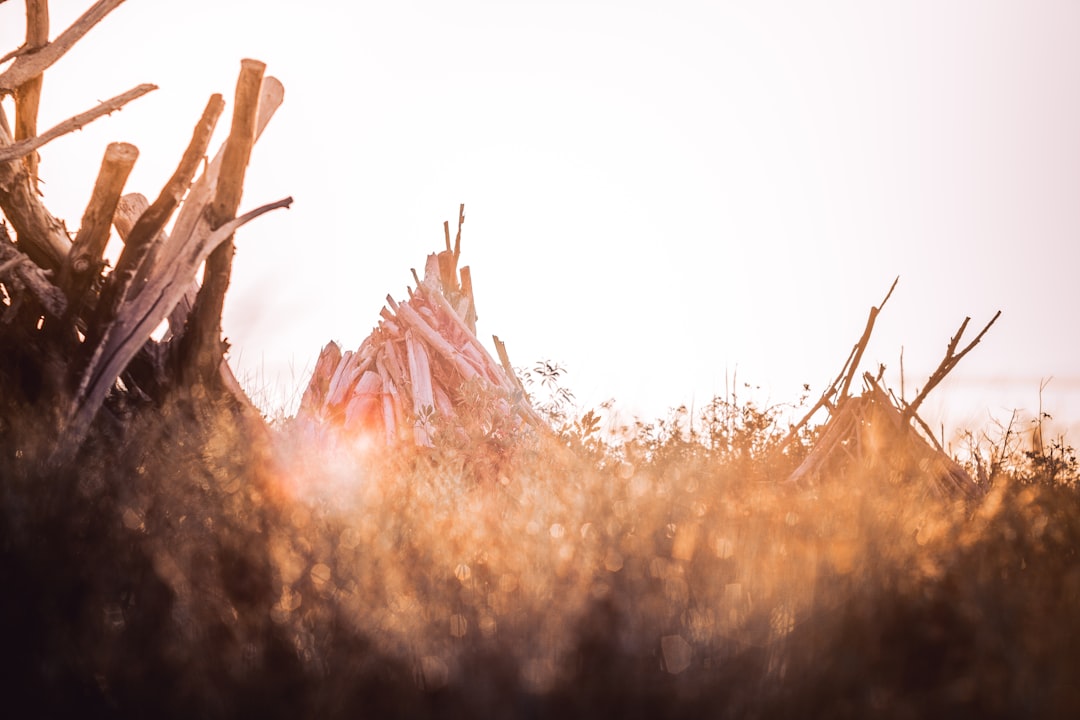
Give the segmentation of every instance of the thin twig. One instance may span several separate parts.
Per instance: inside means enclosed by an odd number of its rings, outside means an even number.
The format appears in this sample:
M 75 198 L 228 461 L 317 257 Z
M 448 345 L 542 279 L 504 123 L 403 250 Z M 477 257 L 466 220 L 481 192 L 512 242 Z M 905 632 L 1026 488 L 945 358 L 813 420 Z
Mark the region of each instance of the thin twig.
M 50 43 L 32 52 L 20 55 L 8 69 L 0 73 L 0 95 L 10 93 L 30 79 L 40 75 L 61 57 L 92 28 L 114 9 L 124 2 L 124 0 L 99 0 L 70 26 Z
M 956 348 L 963 333 L 971 319 L 966 317 L 957 332 L 950 340 L 945 356 L 916 398 L 905 408 L 903 415 L 905 420 L 910 419 L 915 413 L 930 391 L 940 383 L 964 356 L 978 344 L 986 333 L 1001 315 L 1000 309 L 977 336 L 960 353 L 955 353 Z
M 92 109 L 70 118 L 62 122 L 43 133 L 0 148 L 0 162 L 7 162 L 24 157 L 54 139 L 71 132 L 79 130 L 92 121 L 118 110 L 131 101 L 159 88 L 154 84 L 143 84 L 101 103 Z
M 856 373 L 863 354 L 868 344 L 876 318 L 892 294 L 898 282 L 900 276 L 896 277 L 885 297 L 879 305 L 871 308 L 864 332 L 857 344 L 849 372 L 840 391 L 840 401 L 846 398 L 852 381 Z

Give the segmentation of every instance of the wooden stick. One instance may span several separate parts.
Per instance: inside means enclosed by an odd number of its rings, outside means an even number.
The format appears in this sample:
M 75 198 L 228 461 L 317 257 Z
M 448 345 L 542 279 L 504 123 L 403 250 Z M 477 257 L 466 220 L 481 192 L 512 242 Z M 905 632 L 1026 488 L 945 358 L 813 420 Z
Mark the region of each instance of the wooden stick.
M 955 335 L 951 338 L 944 358 L 915 399 L 904 409 L 903 414 L 905 421 L 913 416 L 930 391 L 940 383 L 964 356 L 978 344 L 986 333 L 1001 315 L 1000 309 L 989 322 L 969 344 L 960 353 L 954 353 L 959 341 L 971 318 L 966 318 Z
M 330 380 L 334 370 L 340 362 L 342 357 L 342 352 L 340 347 L 336 342 L 330 341 L 321 351 L 312 374 L 312 377 L 301 399 L 298 410 L 297 415 L 315 418 L 319 416 L 327 396 Z
M 0 74 L 0 96 L 10 93 L 30 79 L 39 76 L 69 50 L 91 29 L 109 13 L 125 0 L 99 0 L 70 26 L 51 42 L 44 46 L 19 56 L 9 68 Z
M 438 289 L 442 289 L 440 265 L 437 253 L 433 253 L 427 256 L 425 267 L 423 282 L 418 285 L 418 290 L 420 286 L 427 285 Z
M 25 141 L 18 152 L 8 152 L 15 146 L 6 133 L 0 132 L 0 207 L 16 232 L 21 249 L 43 268 L 57 270 L 62 267 L 72 244 L 62 223 L 49 213 L 35 190 L 28 169 L 18 159 L 54 138 L 76 129 L 95 119 L 118 109 L 128 102 L 155 89 L 154 85 L 141 85 L 126 93 L 106 101 L 93 109 L 69 119 L 38 137 Z
M 484 363 L 489 367 L 498 368 L 497 364 L 472 332 L 467 331 L 462 321 L 450 306 L 442 293 L 425 291 L 424 297 L 441 310 L 451 323 L 457 325 L 462 331 L 468 342 L 476 348 L 484 359 Z M 496 372 L 495 375 L 497 384 L 512 392 L 518 388 L 501 372 Z M 460 356 L 460 351 L 454 348 L 453 352 Z
M 438 253 L 439 269 L 442 285 L 445 290 L 450 292 L 454 292 L 458 291 L 456 260 L 452 251 L 448 250 Z
M 897 277 L 890 288 L 883 301 L 876 307 L 871 307 L 866 327 L 860 339 L 852 349 L 839 374 L 833 382 L 828 386 L 819 399 L 803 417 L 800 421 L 793 425 L 784 439 L 772 452 L 778 453 L 783 451 L 794 439 L 797 434 L 822 407 L 829 407 L 831 413 L 844 402 L 848 395 L 848 390 L 871 334 L 876 318 L 896 287 L 899 277 Z M 838 400 L 834 403 L 830 400 L 838 393 L 838 386 L 843 382 L 843 389 L 840 393 Z
M 900 278 L 897 276 L 885 297 L 879 305 L 871 307 L 868 319 L 863 334 L 857 344 L 849 372 L 840 391 L 840 398 L 838 402 L 842 402 L 847 397 L 851 382 L 857 372 L 859 364 L 870 338 L 876 318 L 890 297 Z
M 209 100 L 193 132 L 192 137 L 176 169 L 151 206 L 142 213 L 132 229 L 125 248 L 134 252 L 142 251 L 164 227 L 180 204 L 205 156 L 208 145 L 225 104 L 221 94 L 213 94 Z M 118 270 L 123 266 L 124 258 L 123 253 L 117 265 Z
M 465 205 L 463 203 L 459 205 L 459 214 L 457 232 L 453 250 L 455 265 L 458 261 L 460 256 L 461 236 L 462 225 L 463 225 L 465 218 L 464 211 Z
M 398 317 L 414 331 L 418 334 L 434 349 L 438 352 L 467 380 L 477 377 L 478 373 L 467 360 L 436 331 L 414 310 L 407 304 L 401 304 L 399 308 Z M 410 331 L 406 330 L 406 336 L 410 337 Z
M 128 297 L 137 296 L 143 286 L 134 283 L 138 270 L 155 246 L 163 245 L 168 240 L 163 228 L 180 203 L 202 161 L 218 118 L 223 110 L 224 102 L 219 93 L 210 98 L 194 131 L 190 142 L 172 176 L 163 188 L 153 205 L 145 205 L 146 199 L 140 195 L 141 201 L 132 196 L 128 203 L 132 211 L 140 207 L 128 232 L 120 231 L 125 244 L 115 268 L 105 285 L 96 315 L 95 330 L 100 333 L 101 328 L 111 322 L 121 302 Z M 194 298 L 194 289 L 177 305 L 184 308 L 182 315 L 176 319 L 170 312 L 170 327 L 173 333 L 179 335 L 191 304 L 185 301 L 190 293 Z M 123 217 L 118 208 L 117 217 Z
M 15 89 L 15 131 L 14 138 L 16 142 L 32 139 L 37 135 L 37 119 L 42 87 L 43 77 L 40 73 L 28 79 Z M 26 48 L 38 48 L 48 44 L 49 26 L 48 0 L 26 0 Z M 35 152 L 26 156 L 26 165 L 32 187 L 37 188 L 38 157 Z
M 234 217 L 240 202 L 246 169 L 255 140 L 259 95 L 266 64 L 256 60 L 243 59 L 237 83 L 231 129 L 225 147 L 223 160 L 214 198 L 208 209 L 207 218 L 212 230 L 216 230 Z M 189 369 L 208 379 L 212 377 L 226 349 L 221 338 L 221 316 L 226 292 L 230 281 L 234 244 L 230 236 L 206 260 L 202 285 L 198 293 L 180 345 L 180 369 Z
M 466 325 L 474 335 L 476 332 L 476 327 L 477 317 L 475 301 L 471 276 L 471 268 L 468 266 L 463 266 L 460 270 L 462 292 L 469 299 L 469 307 L 463 319 Z
M 153 278 L 153 286 L 145 288 L 138 298 L 124 306 L 96 346 L 82 374 L 77 391 L 65 414 L 64 431 L 65 441 L 57 445 L 52 461 L 63 463 L 78 449 L 84 439 L 92 421 L 113 383 L 155 329 L 183 295 L 199 267 L 212 250 L 245 224 L 269 211 L 291 205 L 290 197 L 257 208 L 226 224 L 216 231 L 196 238 L 175 263 L 165 268 Z
M 138 150 L 133 144 L 113 142 L 108 145 L 89 201 L 82 218 L 81 225 L 61 270 L 58 284 L 68 297 L 71 308 L 77 308 L 83 295 L 101 271 L 103 253 L 107 243 L 112 222 L 123 187 L 138 156 Z
M 427 355 L 422 343 L 416 340 L 412 330 L 407 330 L 405 336 L 406 347 L 409 370 L 409 378 L 413 396 L 413 410 L 417 418 L 414 432 L 416 445 L 430 447 L 432 444 L 426 421 L 422 420 L 426 411 L 435 409 L 430 368 Z M 402 305 L 402 309 L 406 308 L 412 312 L 406 305 Z
M 58 319 L 63 317 L 67 308 L 67 301 L 62 291 L 53 284 L 42 269 L 8 239 L 5 226 L 0 225 L 0 281 L 7 282 L 13 277 L 24 285 L 41 305 L 43 310 L 52 317 Z
M 502 366 L 508 377 L 512 379 L 522 393 L 526 392 L 520 380 L 517 376 L 510 361 L 504 342 L 500 340 L 498 336 L 492 335 L 493 341 Z
M 207 231 L 206 205 L 212 200 L 222 165 L 224 152 L 222 147 L 187 193 L 173 226 L 168 243 L 155 252 L 151 261 L 145 264 L 147 273 L 154 272 L 155 267 L 173 264 L 190 239 Z M 283 101 L 284 89 L 279 80 L 268 76 L 263 81 L 258 113 L 256 141 Z
M 397 409 L 400 405 L 401 401 L 395 382 L 391 378 L 384 359 L 385 353 L 380 353 L 375 360 L 376 369 L 382 381 L 383 393 L 382 399 L 383 403 L 383 418 L 387 445 L 392 445 L 397 437 Z
M 123 241 L 127 242 L 130 232 L 143 213 L 149 209 L 150 203 L 141 193 L 131 193 L 121 197 L 114 219 L 114 224 Z M 169 335 L 179 335 L 186 321 L 198 289 L 198 283 L 193 280 L 184 294 L 168 316 Z M 141 263 L 149 262 L 155 251 L 169 241 L 169 235 L 161 229 L 147 246 L 147 256 Z M 123 293 L 127 301 L 138 294 L 144 285 L 134 280 L 127 282 L 130 290 Z M 99 318 L 110 310 L 103 299 L 99 304 L 99 310 L 97 314 Z M 140 265 L 136 265 L 136 278 L 142 278 L 141 282 L 145 284 L 145 277 L 138 274 Z M 94 325 L 99 329 L 108 324 L 99 319 Z M 107 283 L 105 289 L 109 290 L 111 284 Z

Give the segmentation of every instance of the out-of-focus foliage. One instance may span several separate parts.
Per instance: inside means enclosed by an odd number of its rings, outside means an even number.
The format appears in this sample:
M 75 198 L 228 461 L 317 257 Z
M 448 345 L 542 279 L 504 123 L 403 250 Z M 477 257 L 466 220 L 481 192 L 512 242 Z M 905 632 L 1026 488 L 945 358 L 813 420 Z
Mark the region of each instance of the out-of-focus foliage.
M 57 474 L 33 463 L 25 433 L 1 436 L 0 621 L 6 642 L 0 674 L 5 699 L 25 716 L 134 717 L 810 717 L 1070 717 L 1080 710 L 1080 658 L 1073 649 L 1080 630 L 1080 506 L 1072 448 L 1050 443 L 1038 459 L 1006 441 L 974 443 L 970 467 L 983 463 L 986 497 L 972 505 L 945 503 L 918 481 L 902 486 L 870 469 L 806 490 L 782 482 L 812 446 L 816 430 L 804 430 L 781 452 L 792 410 L 728 397 L 651 422 L 619 423 L 610 405 L 581 412 L 554 363 L 542 363 L 524 384 L 554 425 L 551 432 L 527 428 L 501 410 L 501 399 L 465 386 L 458 401 L 465 422 L 435 429 L 434 449 L 388 448 L 364 438 L 320 437 L 283 422 L 270 436 L 255 434 L 228 403 L 179 402 L 133 410 L 125 425 L 96 434 L 74 469 Z

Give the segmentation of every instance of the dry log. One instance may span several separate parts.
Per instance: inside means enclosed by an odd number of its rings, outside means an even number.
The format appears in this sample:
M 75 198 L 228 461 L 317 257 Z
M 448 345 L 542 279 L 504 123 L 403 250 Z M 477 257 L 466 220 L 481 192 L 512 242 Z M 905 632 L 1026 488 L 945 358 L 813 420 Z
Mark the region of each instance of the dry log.
M 126 243 L 132 229 L 139 218 L 149 207 L 149 202 L 143 194 L 138 192 L 133 192 L 120 196 L 113 219 L 113 225 L 122 239 Z
M 331 378 L 342 358 L 342 352 L 340 347 L 336 342 L 330 341 L 322 350 L 317 361 L 310 381 L 301 399 L 298 414 L 306 416 L 316 415 L 324 406 L 328 392 Z
M 477 316 L 471 276 L 471 268 L 468 266 L 463 266 L 460 270 L 462 292 L 469 302 L 468 310 L 463 318 L 466 326 L 474 335 L 476 332 L 476 326 Z
M 438 254 L 439 270 L 442 286 L 445 291 L 454 292 L 458 291 L 456 260 L 452 251 L 448 250 Z
M 349 428 L 359 428 L 370 424 L 370 416 L 376 409 L 381 417 L 382 409 L 381 395 L 382 391 L 382 382 L 378 373 L 370 370 L 364 372 L 357 383 L 353 394 L 345 408 L 344 427 Z
M 61 270 L 58 284 L 69 299 L 69 306 L 76 310 L 79 306 L 83 295 L 100 272 L 103 264 L 103 253 L 107 244 L 116 208 L 125 183 L 138 156 L 138 149 L 130 143 L 113 143 L 108 145 L 89 201 L 82 217 L 81 225 Z
M 53 457 L 53 462 L 64 462 L 63 453 L 73 453 L 81 443 L 94 417 L 115 380 L 142 346 L 151 333 L 175 305 L 193 279 L 198 268 L 210 252 L 240 227 L 267 212 L 291 205 L 292 197 L 256 209 L 228 223 L 215 232 L 196 237 L 184 251 L 176 264 L 162 269 L 138 298 L 125 306 L 110 325 L 95 348 L 81 376 L 76 393 L 64 414 L 65 442 L 58 444 L 58 455 Z
M 181 202 L 203 160 L 214 129 L 224 107 L 224 101 L 220 93 L 211 96 L 177 168 L 153 204 L 139 213 L 127 237 L 115 271 L 103 291 L 101 309 L 98 314 L 98 328 L 108 323 L 115 314 L 120 299 L 128 294 L 137 295 L 143 287 L 134 283 L 138 270 L 151 254 L 153 248 L 168 241 L 163 229 Z M 170 328 L 174 334 L 179 334 L 190 309 L 189 294 L 194 300 L 195 284 L 178 305 L 180 312 L 170 312 Z
M 401 399 L 396 386 L 386 365 L 384 353 L 380 353 L 376 358 L 376 370 L 381 378 L 383 391 L 382 399 L 383 411 L 383 421 L 386 434 L 386 441 L 388 445 L 396 442 L 398 425 L 397 410 L 400 405 Z
M 55 319 L 63 318 L 67 308 L 67 301 L 62 291 L 53 284 L 43 270 L 11 242 L 7 235 L 6 227 L 0 223 L 0 281 L 6 284 L 19 283 L 31 293 L 48 315 Z M 9 285 L 9 295 L 15 295 Z M 14 303 L 19 298 L 13 298 Z
M 346 353 L 339 366 L 339 372 L 335 374 L 328 388 L 326 399 L 326 407 L 333 407 L 341 405 L 347 401 L 362 374 L 370 370 L 374 363 L 371 354 L 357 353 Z
M 139 262 L 133 253 L 129 261 L 125 261 L 123 253 L 113 274 L 121 273 L 115 281 L 106 283 L 93 326 L 94 331 L 100 333 L 100 329 L 107 325 L 105 317 L 114 317 L 116 310 L 113 306 L 121 301 L 117 298 L 111 297 L 113 293 L 127 298 L 138 294 L 142 286 L 136 286 L 135 279 L 139 274 L 139 267 L 154 253 L 155 249 L 168 242 L 168 235 L 164 230 L 160 230 L 151 241 L 144 245 L 145 255 Z M 140 217 L 150 206 L 149 201 L 140 193 L 131 193 L 121 197 L 114 219 L 114 225 L 124 242 L 128 242 L 129 234 Z M 168 316 L 169 332 L 167 336 L 178 335 L 182 329 L 188 315 L 198 289 L 198 283 L 193 280 L 188 289 Z M 121 270 L 129 263 L 134 266 L 133 271 L 136 275 L 131 279 L 125 278 L 126 270 Z
M 110 12 L 124 2 L 124 0 L 99 0 L 54 40 L 43 47 L 37 48 L 27 48 L 28 52 L 19 55 L 8 69 L 0 73 L 0 96 L 10 93 L 31 79 L 39 76 L 49 67 L 62 57 L 81 38 Z
M 405 336 L 410 382 L 413 398 L 413 410 L 416 420 L 414 431 L 416 445 L 428 447 L 432 446 L 431 436 L 425 416 L 434 409 L 434 399 L 430 369 L 427 354 L 422 343 L 418 342 L 415 338 L 412 330 L 407 330 Z M 402 308 L 408 307 L 402 304 Z
M 440 385 L 435 385 L 432 389 L 433 393 L 434 407 L 439 414 L 447 418 L 454 417 L 455 413 L 453 404 L 447 392 Z
M 146 273 L 153 272 L 156 266 L 172 264 L 194 234 L 201 231 L 198 226 L 207 224 L 205 214 L 207 204 L 211 201 L 223 162 L 224 147 L 216 155 L 190 189 L 177 216 L 167 244 L 154 255 L 153 261 L 147 264 Z M 258 113 L 256 141 L 283 101 L 284 89 L 282 85 L 276 78 L 266 76 L 262 85 Z
M 179 346 L 179 369 L 207 381 L 214 377 L 226 348 L 221 336 L 221 318 L 225 295 L 230 281 L 234 245 L 231 235 L 209 255 L 204 269 L 203 280 Z M 213 200 L 208 209 L 207 220 L 212 230 L 216 230 L 234 217 L 239 206 L 246 169 L 255 140 L 259 95 L 266 64 L 245 58 L 237 83 L 231 128 L 225 147 L 222 165 Z
M 37 118 L 44 75 L 38 73 L 21 84 L 14 90 L 16 116 L 14 138 L 17 143 L 34 139 L 37 135 Z M 26 48 L 41 48 L 48 43 L 49 25 L 48 0 L 26 0 Z M 26 166 L 32 187 L 37 190 L 38 156 L 31 150 L 26 157 Z
M 426 261 L 423 282 L 418 284 L 418 290 L 420 285 L 425 285 L 434 289 L 442 289 L 441 271 L 438 256 L 437 254 L 433 253 L 428 256 Z
M 125 242 L 125 247 L 119 258 L 115 274 L 129 282 L 157 237 L 163 238 L 161 232 L 180 204 L 205 156 L 207 148 L 218 119 L 224 107 L 224 100 L 220 94 L 214 94 L 209 100 L 198 123 L 195 128 L 191 139 L 176 169 L 154 202 L 139 215 Z M 136 295 L 141 288 L 136 287 L 131 289 Z
M 497 335 L 492 335 L 493 341 L 502 366 L 505 371 L 507 376 L 512 379 L 521 393 L 525 393 L 524 386 L 516 374 L 514 370 L 506 349 L 505 344 Z
M 441 310 L 446 317 L 462 331 L 469 344 L 479 352 L 485 366 L 493 371 L 483 373 L 499 386 L 506 390 L 513 391 L 517 389 L 498 368 L 494 360 L 474 335 L 468 331 L 464 324 L 449 305 L 444 296 L 440 293 L 425 292 L 424 297 Z M 456 355 L 461 355 L 460 351 L 455 351 Z
M 0 162 L 0 208 L 15 230 L 20 248 L 36 263 L 45 269 L 56 270 L 61 268 L 71 247 L 71 242 L 63 223 L 54 217 L 44 206 L 34 188 L 26 164 L 17 159 Z M 60 125 L 78 121 L 84 123 L 118 108 L 128 101 L 155 88 L 151 85 L 145 85 L 102 104 L 93 110 L 71 119 Z M 6 130 L 0 129 L 0 153 L 6 152 L 14 143 Z
M 399 306 L 398 316 L 411 330 L 416 332 L 429 345 L 441 355 L 467 380 L 473 379 L 478 373 L 456 348 L 452 346 L 443 338 L 414 310 L 406 303 Z M 406 330 L 406 337 L 410 337 L 410 330 Z
M 410 392 L 410 396 L 409 400 L 411 400 L 411 392 L 405 379 L 404 374 L 402 361 L 395 346 L 390 340 L 385 340 L 380 357 L 392 382 L 393 386 L 398 389 L 399 393 Z

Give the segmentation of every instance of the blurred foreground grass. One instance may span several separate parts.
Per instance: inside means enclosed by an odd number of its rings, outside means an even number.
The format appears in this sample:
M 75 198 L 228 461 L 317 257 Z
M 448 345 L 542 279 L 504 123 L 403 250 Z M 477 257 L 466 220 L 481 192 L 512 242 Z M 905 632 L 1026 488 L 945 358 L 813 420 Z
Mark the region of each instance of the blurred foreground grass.
M 1080 713 L 1080 616 L 1080 510 L 1075 461 L 974 447 L 967 461 L 988 492 L 975 505 L 943 501 L 918 482 L 900 484 L 877 466 L 856 467 L 809 490 L 782 483 L 812 445 L 816 430 L 811 427 L 781 454 L 774 450 L 787 429 L 780 410 L 717 398 L 694 418 L 684 408 L 657 422 L 605 429 L 600 412 L 573 413 L 557 389 L 541 404 L 557 429 L 549 436 L 505 424 L 474 396 L 465 435 L 446 432 L 433 450 L 386 449 L 357 437 L 319 440 L 284 419 L 268 438 L 254 437 L 227 402 L 177 402 L 142 411 L 124 428 L 93 437 L 75 473 L 51 474 L 29 461 L 33 448 L 4 446 L 0 619 L 5 645 L 0 676 L 12 717 L 780 717 L 1072 717 Z

